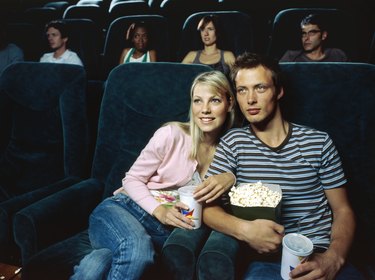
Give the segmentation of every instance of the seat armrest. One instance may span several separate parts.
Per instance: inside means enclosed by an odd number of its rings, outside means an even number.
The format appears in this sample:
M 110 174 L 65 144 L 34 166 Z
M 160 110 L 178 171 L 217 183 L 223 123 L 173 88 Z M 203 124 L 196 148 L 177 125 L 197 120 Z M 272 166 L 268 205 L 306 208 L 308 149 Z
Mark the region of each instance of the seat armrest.
M 22 260 L 23 264 L 30 257 L 42 249 L 50 245 L 65 239 L 87 228 L 88 218 L 93 209 L 101 200 L 104 187 L 103 183 L 95 179 L 87 179 L 61 191 L 32 204 L 18 212 L 14 218 L 14 232 L 15 240 L 21 250 Z
M 12 231 L 13 227 L 13 217 L 18 211 L 39 200 L 52 194 L 62 190 L 68 187 L 73 185 L 82 180 L 77 177 L 67 177 L 57 182 L 37 189 L 14 197 L 0 203 L 0 252 L 5 254 L 9 245 L 14 244 Z

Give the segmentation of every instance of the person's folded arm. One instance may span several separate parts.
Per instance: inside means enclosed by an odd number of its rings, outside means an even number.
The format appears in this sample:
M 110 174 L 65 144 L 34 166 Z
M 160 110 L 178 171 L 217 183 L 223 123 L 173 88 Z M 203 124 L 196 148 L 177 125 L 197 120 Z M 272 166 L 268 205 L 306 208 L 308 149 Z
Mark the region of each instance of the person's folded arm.
M 206 225 L 217 231 L 224 233 L 246 243 L 259 253 L 268 253 L 277 251 L 281 243 L 284 232 L 284 227 L 272 221 L 268 220 L 259 219 L 252 221 L 247 221 L 236 217 L 228 213 L 216 202 L 215 203 L 207 204 L 203 210 L 203 219 Z

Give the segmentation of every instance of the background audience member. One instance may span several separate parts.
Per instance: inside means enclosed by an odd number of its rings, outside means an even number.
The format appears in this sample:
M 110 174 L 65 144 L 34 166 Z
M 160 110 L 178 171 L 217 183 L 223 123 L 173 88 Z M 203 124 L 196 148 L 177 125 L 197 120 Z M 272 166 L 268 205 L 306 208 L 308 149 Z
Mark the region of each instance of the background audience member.
M 190 51 L 185 57 L 182 62 L 187 64 L 191 63 L 198 64 L 203 64 L 211 66 L 214 69 L 222 72 L 228 76 L 230 71 L 230 67 L 233 63 L 235 59 L 234 55 L 231 51 L 227 51 L 219 49 L 221 37 L 220 23 L 217 15 L 208 15 L 203 17 L 198 24 L 197 29 L 200 33 L 201 38 L 203 45 L 203 50 Z
M 150 34 L 148 28 L 144 22 L 140 22 L 138 23 L 134 23 L 130 25 L 127 31 L 126 36 L 126 40 L 131 42 L 132 48 L 125 48 L 122 52 L 120 59 L 119 64 L 130 62 L 156 62 L 157 58 L 156 51 L 152 49 L 150 51 Z
M 83 64 L 81 60 L 76 53 L 72 51 L 67 48 L 68 44 L 69 35 L 68 34 L 68 29 L 65 23 L 61 21 L 52 21 L 47 24 L 45 29 L 49 45 L 53 52 L 49 53 L 46 53 L 41 57 L 40 62 L 63 63 L 70 64 L 74 64 L 78 65 L 83 66 Z
M 0 73 L 9 65 L 16 62 L 23 61 L 24 59 L 23 51 L 17 46 L 15 44 L 11 43 L 8 42 L 6 27 L 6 23 L 4 22 L 0 22 Z
M 218 71 L 204 72 L 196 77 L 191 88 L 190 121 L 185 123 L 177 122 L 171 122 L 158 129 L 125 176 L 122 187 L 115 191 L 114 196 L 108 198 L 98 205 L 90 216 L 89 235 L 92 246 L 96 249 L 82 260 L 79 266 L 75 268 L 75 274 L 71 279 L 86 279 L 90 270 L 104 268 L 94 279 L 107 279 L 102 275 L 109 266 L 101 263 L 108 260 L 109 255 L 107 248 L 112 252 L 112 256 L 108 279 L 141 279 L 142 275 L 155 263 L 155 255 L 159 253 L 165 241 L 175 227 L 193 230 L 194 222 L 182 214 L 179 210 L 189 208 L 177 200 L 177 189 L 182 186 L 189 185 L 197 185 L 204 177 L 213 157 L 216 146 L 221 136 L 233 125 L 235 116 L 234 97 L 230 84 L 224 74 Z M 214 188 L 208 187 L 199 194 L 209 200 L 220 196 L 225 190 L 219 186 Z
M 301 22 L 301 38 L 303 50 L 288 50 L 283 56 L 280 60 L 280 62 L 326 62 L 344 62 L 348 61 L 346 54 L 341 50 L 337 48 L 325 48 L 324 45 L 329 36 L 328 32 L 321 15 L 311 14 L 304 18 Z

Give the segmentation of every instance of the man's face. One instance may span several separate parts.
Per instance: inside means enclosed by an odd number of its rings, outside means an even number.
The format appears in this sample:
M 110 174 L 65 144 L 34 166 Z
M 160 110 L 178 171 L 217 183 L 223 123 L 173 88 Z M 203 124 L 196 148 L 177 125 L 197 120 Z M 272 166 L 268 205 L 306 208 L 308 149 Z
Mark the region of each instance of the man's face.
M 253 125 L 267 125 L 272 119 L 278 107 L 278 99 L 280 99 L 283 94 L 282 90 L 277 94 L 272 78 L 272 72 L 262 66 L 257 67 L 252 69 L 242 69 L 238 71 L 235 81 L 236 87 L 236 94 L 238 103 L 241 110 L 246 119 Z
M 303 25 L 301 29 L 302 29 L 302 31 L 301 38 L 303 47 L 306 52 L 310 52 L 321 49 L 322 47 L 323 42 L 326 38 L 327 36 L 327 32 L 325 31 L 320 30 L 320 29 L 317 25 L 311 24 L 307 24 L 309 25 Z
M 57 50 L 62 49 L 66 49 L 66 43 L 68 39 L 66 38 L 62 38 L 59 30 L 53 27 L 49 27 L 51 28 L 48 28 L 47 33 L 46 33 L 49 44 L 52 50 L 56 51 Z

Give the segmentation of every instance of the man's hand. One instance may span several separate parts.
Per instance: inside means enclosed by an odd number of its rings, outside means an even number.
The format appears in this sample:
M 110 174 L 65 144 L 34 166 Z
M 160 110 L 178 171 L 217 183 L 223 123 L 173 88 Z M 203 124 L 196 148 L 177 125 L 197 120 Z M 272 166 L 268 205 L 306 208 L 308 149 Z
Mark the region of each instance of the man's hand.
M 344 263 L 344 260 L 339 258 L 340 257 L 334 255 L 328 251 L 324 253 L 320 254 L 321 253 L 316 253 L 309 257 L 307 261 L 299 265 L 293 270 L 291 271 L 290 275 L 291 279 L 305 280 L 320 279 L 328 280 L 335 279 L 336 274 L 340 270 Z
M 231 173 L 223 173 L 221 174 L 215 175 L 208 177 L 205 181 L 198 185 L 194 193 L 194 198 L 199 202 L 204 202 L 209 203 L 213 201 L 219 197 L 231 187 L 232 187 L 235 182 L 235 176 Z
M 194 227 L 194 223 L 193 221 L 182 214 L 181 215 L 180 209 L 184 209 L 188 210 L 189 209 L 187 205 L 182 203 L 183 202 L 177 202 L 174 207 L 168 208 L 162 205 L 159 206 L 154 210 L 153 215 L 155 217 L 163 224 L 181 228 L 186 229 L 193 229 Z
M 284 227 L 272 221 L 268 220 L 260 219 L 252 221 L 243 221 L 241 227 L 241 236 L 239 236 L 239 239 L 246 242 L 246 243 L 260 254 L 276 252 L 279 248 L 283 238 L 284 234 Z

